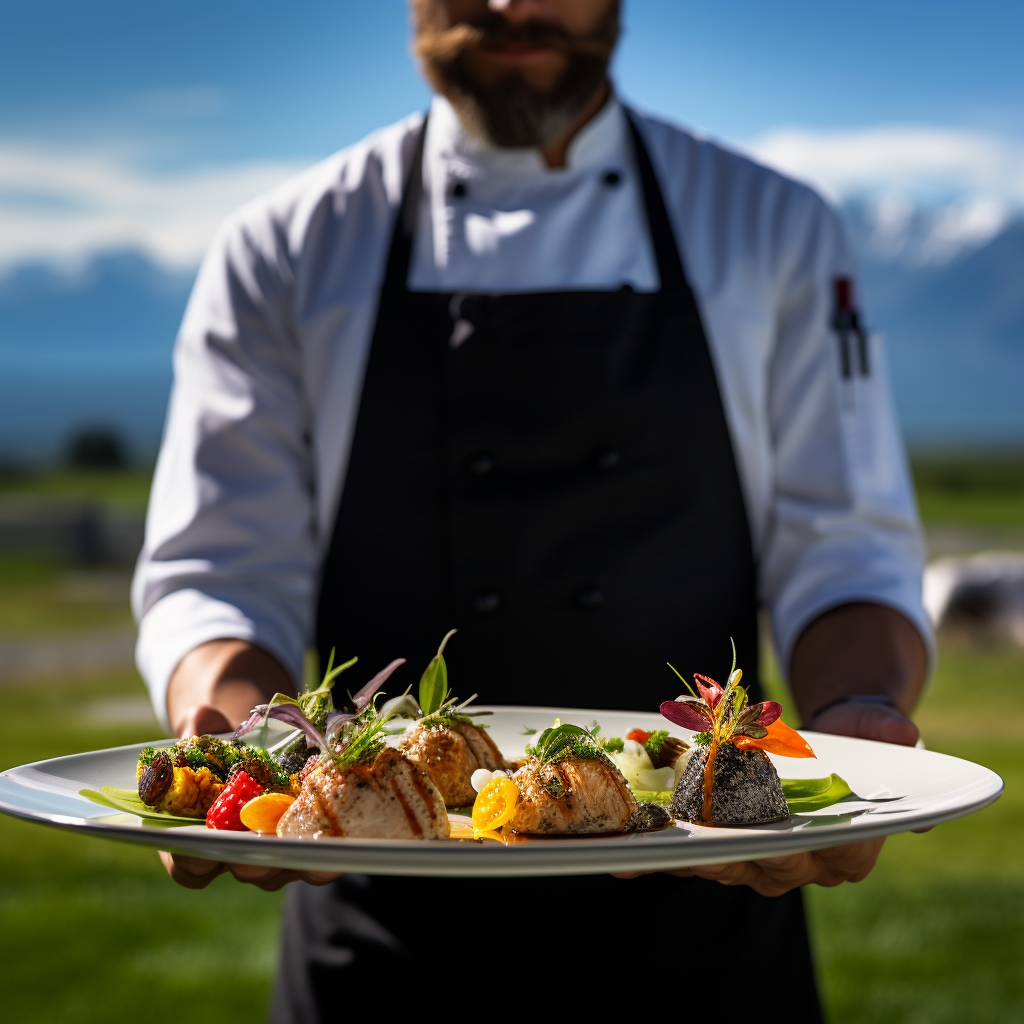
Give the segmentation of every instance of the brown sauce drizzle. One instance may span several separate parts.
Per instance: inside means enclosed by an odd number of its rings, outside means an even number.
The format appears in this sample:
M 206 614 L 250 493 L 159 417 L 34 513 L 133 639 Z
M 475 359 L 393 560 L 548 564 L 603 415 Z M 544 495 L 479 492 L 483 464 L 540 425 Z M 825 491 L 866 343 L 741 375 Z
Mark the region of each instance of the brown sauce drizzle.
M 423 773 L 414 769 L 410 774 L 411 782 L 424 803 L 432 821 L 436 821 L 437 815 L 433 794 L 424 780 Z
M 339 823 L 335 814 L 327 801 L 323 799 L 319 786 L 313 786 L 316 807 L 321 817 L 327 820 L 330 826 L 328 834 L 334 837 L 344 837 L 344 832 Z
M 713 824 L 713 789 L 715 773 L 715 763 L 717 755 L 717 738 L 713 736 L 710 746 L 707 760 L 704 771 L 703 784 L 703 796 L 701 816 L 703 824 Z
M 391 787 L 404 813 L 415 836 L 421 836 L 423 833 L 415 813 L 404 796 L 399 788 L 395 779 L 391 779 Z

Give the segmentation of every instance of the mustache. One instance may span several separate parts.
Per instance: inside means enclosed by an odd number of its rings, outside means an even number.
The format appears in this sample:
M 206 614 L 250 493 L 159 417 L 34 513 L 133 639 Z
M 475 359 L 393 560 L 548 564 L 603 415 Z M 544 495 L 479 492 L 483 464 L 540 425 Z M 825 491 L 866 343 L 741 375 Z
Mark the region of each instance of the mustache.
M 557 49 L 567 53 L 605 58 L 610 57 L 618 37 L 618 19 L 613 19 L 602 31 L 588 36 L 575 35 L 556 25 L 530 21 L 521 25 L 512 25 L 499 15 L 493 14 L 443 29 L 426 29 L 421 31 L 415 40 L 414 51 L 421 59 L 447 64 L 455 61 L 465 53 L 491 43 L 518 43 Z

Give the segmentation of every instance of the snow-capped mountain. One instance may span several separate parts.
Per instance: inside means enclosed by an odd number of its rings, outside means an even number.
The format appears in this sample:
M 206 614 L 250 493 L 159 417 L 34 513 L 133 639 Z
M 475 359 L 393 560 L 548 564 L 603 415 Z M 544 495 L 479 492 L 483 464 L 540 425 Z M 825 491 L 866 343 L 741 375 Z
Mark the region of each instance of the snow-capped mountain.
M 860 265 L 860 294 L 865 320 L 886 336 L 896 401 L 908 438 L 916 443 L 1024 442 L 1024 215 L 989 199 L 962 200 L 928 208 L 891 198 L 850 201 L 843 208 Z M 130 440 L 138 456 L 149 457 L 159 441 L 171 376 L 170 353 L 193 275 L 165 271 L 142 255 L 122 252 L 100 256 L 73 275 L 44 265 L 21 266 L 0 279 L 0 457 L 51 457 L 74 429 L 85 424 L 110 424 Z
M 851 239 L 859 257 L 862 301 L 867 322 L 887 337 L 895 397 L 905 429 L 911 441 L 936 443 L 992 441 L 1024 441 L 1024 216 L 982 201 L 929 208 L 914 207 L 898 209 L 893 201 L 847 203 L 844 209 Z

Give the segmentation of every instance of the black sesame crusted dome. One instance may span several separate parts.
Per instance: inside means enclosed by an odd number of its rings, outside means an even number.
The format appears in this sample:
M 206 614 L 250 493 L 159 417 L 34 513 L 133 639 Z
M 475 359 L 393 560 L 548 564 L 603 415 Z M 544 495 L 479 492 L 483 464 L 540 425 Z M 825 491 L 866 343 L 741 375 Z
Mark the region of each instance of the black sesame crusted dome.
M 674 792 L 671 807 L 672 814 L 678 819 L 691 822 L 718 825 L 749 825 L 780 821 L 790 816 L 777 771 L 764 752 L 758 749 L 741 750 L 730 742 L 718 747 L 714 768 L 712 791 L 712 822 L 704 822 L 702 816 L 704 776 L 710 746 L 700 746 L 696 748 Z

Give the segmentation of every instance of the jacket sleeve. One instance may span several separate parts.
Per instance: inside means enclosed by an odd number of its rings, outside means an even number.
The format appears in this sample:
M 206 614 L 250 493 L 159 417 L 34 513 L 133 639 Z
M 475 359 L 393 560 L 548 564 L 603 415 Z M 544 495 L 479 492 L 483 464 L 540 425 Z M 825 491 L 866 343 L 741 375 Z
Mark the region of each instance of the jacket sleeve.
M 864 362 L 852 338 L 850 376 L 844 375 L 838 335 L 832 324 L 835 278 L 852 276 L 852 264 L 838 217 L 820 198 L 797 185 L 799 200 L 784 221 L 787 233 L 780 246 L 775 346 L 768 369 L 768 411 L 773 457 L 773 493 L 761 563 L 762 599 L 771 611 L 776 646 L 784 674 L 799 634 L 812 620 L 834 606 L 856 601 L 875 602 L 898 610 L 917 626 L 930 652 L 934 650 L 931 628 L 922 604 L 923 546 L 907 464 L 891 400 L 882 338 L 869 334 Z
M 132 605 L 140 627 L 136 660 L 149 688 L 158 717 L 166 724 L 166 684 L 181 658 L 200 643 L 223 637 L 254 641 L 277 657 L 296 680 L 300 676 L 303 650 L 310 635 L 317 548 L 314 535 L 313 479 L 308 402 L 305 397 L 299 348 L 289 321 L 291 273 L 287 258 L 276 250 L 269 226 L 257 246 L 250 230 L 237 220 L 222 228 L 201 266 L 175 346 L 173 391 L 146 524 L 146 537 L 133 582 Z

